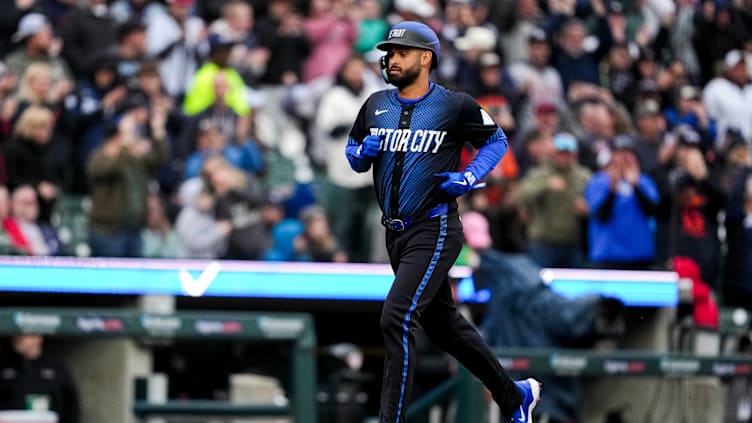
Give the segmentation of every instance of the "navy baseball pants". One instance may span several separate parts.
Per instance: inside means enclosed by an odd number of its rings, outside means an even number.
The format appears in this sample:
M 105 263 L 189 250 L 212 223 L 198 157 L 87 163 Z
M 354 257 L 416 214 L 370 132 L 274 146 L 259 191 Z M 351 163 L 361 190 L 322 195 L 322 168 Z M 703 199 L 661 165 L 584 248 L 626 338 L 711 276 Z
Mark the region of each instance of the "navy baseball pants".
M 406 406 L 410 396 L 416 359 L 414 331 L 419 323 L 433 344 L 449 353 L 484 383 L 491 393 L 505 415 L 509 415 L 521 404 L 521 396 L 494 354 L 473 326 L 456 309 L 452 296 L 448 272 L 458 256 L 463 243 L 462 227 L 455 209 L 446 214 L 418 223 L 404 231 L 399 232 L 387 230 L 386 239 L 391 265 L 395 273 L 395 280 L 385 300 L 380 320 L 386 352 L 380 407 L 380 423 L 404 423 Z

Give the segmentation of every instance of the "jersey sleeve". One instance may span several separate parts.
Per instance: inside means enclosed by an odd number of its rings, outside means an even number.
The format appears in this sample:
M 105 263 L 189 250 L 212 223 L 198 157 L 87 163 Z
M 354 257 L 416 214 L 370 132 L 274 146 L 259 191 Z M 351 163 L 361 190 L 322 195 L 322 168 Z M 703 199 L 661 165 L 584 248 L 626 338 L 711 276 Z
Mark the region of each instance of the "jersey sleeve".
M 486 111 L 469 95 L 463 93 L 457 123 L 457 129 L 460 139 L 471 143 L 474 147 L 479 148 L 489 143 L 495 142 L 500 128 Z

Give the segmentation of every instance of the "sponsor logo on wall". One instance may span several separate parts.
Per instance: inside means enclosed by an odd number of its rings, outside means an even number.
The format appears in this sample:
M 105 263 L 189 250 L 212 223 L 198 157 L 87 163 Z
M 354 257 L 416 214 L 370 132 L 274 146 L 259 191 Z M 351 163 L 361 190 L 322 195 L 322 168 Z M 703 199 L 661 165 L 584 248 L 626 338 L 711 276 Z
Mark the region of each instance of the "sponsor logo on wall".
M 242 323 L 237 321 L 207 320 L 197 320 L 195 323 L 195 328 L 197 332 L 205 335 L 218 334 L 232 334 L 241 333 L 243 329 Z
M 48 313 L 26 312 L 17 312 L 13 314 L 13 320 L 17 327 L 24 333 L 49 334 L 56 333 L 62 324 L 62 319 L 60 315 Z

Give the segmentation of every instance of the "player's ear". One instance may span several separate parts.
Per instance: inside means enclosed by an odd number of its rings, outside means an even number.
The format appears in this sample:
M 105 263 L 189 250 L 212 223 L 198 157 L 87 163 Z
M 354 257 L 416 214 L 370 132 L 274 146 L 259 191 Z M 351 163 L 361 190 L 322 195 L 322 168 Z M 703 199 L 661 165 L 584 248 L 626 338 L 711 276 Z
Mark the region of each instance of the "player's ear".
M 426 64 L 430 66 L 432 61 L 432 55 L 433 53 L 431 51 L 425 50 L 422 55 L 421 62 L 423 65 L 427 65 Z

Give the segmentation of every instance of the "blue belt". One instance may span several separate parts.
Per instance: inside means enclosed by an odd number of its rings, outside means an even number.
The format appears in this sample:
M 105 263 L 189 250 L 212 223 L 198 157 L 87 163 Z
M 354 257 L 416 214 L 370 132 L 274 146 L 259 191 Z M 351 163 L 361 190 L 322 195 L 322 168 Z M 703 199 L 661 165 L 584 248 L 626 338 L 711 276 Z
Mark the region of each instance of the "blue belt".
M 397 232 L 403 231 L 424 220 L 431 219 L 447 213 L 449 212 L 449 203 L 442 203 L 430 209 L 426 212 L 410 217 L 396 218 L 392 218 L 382 217 L 382 224 L 388 229 Z

